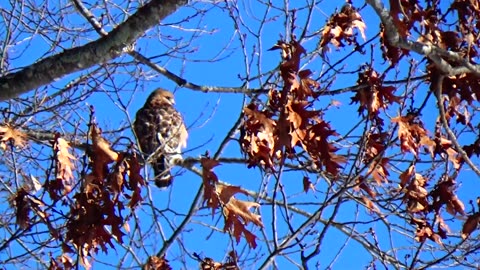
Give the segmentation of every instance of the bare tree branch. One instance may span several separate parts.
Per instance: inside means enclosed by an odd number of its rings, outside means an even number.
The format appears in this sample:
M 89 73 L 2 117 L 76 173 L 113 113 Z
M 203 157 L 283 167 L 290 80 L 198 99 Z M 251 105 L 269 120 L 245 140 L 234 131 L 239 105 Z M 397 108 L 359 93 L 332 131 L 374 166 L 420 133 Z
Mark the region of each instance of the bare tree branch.
M 107 35 L 97 40 L 81 46 L 66 50 L 64 52 L 46 58 L 19 71 L 0 78 L 0 102 L 18 96 L 31 90 L 54 81 L 68 74 L 86 69 L 100 63 L 104 63 L 121 55 L 128 46 L 134 42 L 146 31 L 187 3 L 186 0 L 153 0 L 141 8 L 123 23 L 118 26 Z

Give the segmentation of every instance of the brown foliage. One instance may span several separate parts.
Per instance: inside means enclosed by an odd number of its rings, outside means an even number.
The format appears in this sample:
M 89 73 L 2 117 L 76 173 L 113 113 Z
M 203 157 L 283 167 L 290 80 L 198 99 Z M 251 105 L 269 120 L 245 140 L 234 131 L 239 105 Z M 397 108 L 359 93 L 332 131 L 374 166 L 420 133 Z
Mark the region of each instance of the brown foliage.
M 30 220 L 29 215 L 31 211 L 30 206 L 30 204 L 28 198 L 28 193 L 22 188 L 22 189 L 18 190 L 14 198 L 14 205 L 16 209 L 16 222 L 19 227 L 23 229 L 27 229 L 30 224 Z
M 12 147 L 25 147 L 27 142 L 27 140 L 26 142 L 27 137 L 24 133 L 8 124 L 4 124 L 0 125 L 0 148 L 4 150 L 8 149 L 7 148 L 7 143 L 10 142 Z
M 76 184 L 74 175 L 75 165 L 74 163 L 76 160 L 75 156 L 71 153 L 72 150 L 69 144 L 65 139 L 61 138 L 59 134 L 55 134 L 56 139 L 53 141 L 52 146 L 54 153 L 54 157 L 56 176 L 54 180 L 51 180 L 45 183 L 45 187 L 49 193 L 49 194 L 52 199 L 57 200 L 63 196 L 71 192 L 75 185 Z
M 156 256 L 152 256 L 148 258 L 147 262 L 142 269 L 145 270 L 170 270 L 172 269 L 169 264 L 168 259 L 167 261 L 164 257 L 160 258 Z
M 70 207 L 69 218 L 66 224 L 66 232 L 62 246 L 63 254 L 55 260 L 51 258 L 50 269 L 57 269 L 70 269 L 73 264 L 68 254 L 74 251 L 68 244 L 73 244 L 79 255 L 80 262 L 87 269 L 91 267 L 88 257 L 94 252 L 98 252 L 100 247 L 105 253 L 108 247 L 113 248 L 112 240 L 122 243 L 122 228 L 127 221 L 122 217 L 121 212 L 125 207 L 124 201 L 120 199 L 120 193 L 130 199 L 127 204 L 133 209 L 141 200 L 141 186 L 145 184 L 140 174 L 140 166 L 135 154 L 127 152 L 118 153 L 111 149 L 107 141 L 101 137 L 99 129 L 93 124 L 91 136 L 92 144 L 89 154 L 91 171 L 78 183 L 75 176 L 75 157 L 72 149 L 68 142 L 57 134 L 52 146 L 54 153 L 53 159 L 55 179 L 46 182 L 45 187 L 54 203 L 65 198 L 75 191 L 75 187 L 79 187 L 78 191 L 72 196 L 74 202 Z M 40 200 L 29 194 L 25 189 L 21 188 L 17 192 L 12 200 L 16 208 L 17 222 L 21 228 L 26 229 L 31 223 L 30 213 L 34 212 L 41 220 L 35 220 L 45 223 L 54 239 L 59 239 L 59 232 L 48 219 L 51 208 L 44 208 L 45 204 Z M 125 194 L 125 189 L 133 191 L 131 195 Z
M 350 45 L 351 43 L 356 44 L 358 43 L 354 34 L 353 31 L 356 28 L 360 33 L 363 39 L 365 40 L 365 33 L 366 25 L 363 20 L 359 13 L 355 10 L 351 4 L 347 4 L 342 7 L 341 11 L 336 13 L 332 15 L 321 33 L 322 37 L 319 47 L 324 48 L 328 43 L 332 43 L 336 47 L 343 47 L 345 42 Z
M 275 164 L 280 164 L 284 158 L 292 158 L 296 147 L 300 147 L 307 152 L 315 165 L 319 168 L 325 167 L 327 172 L 336 175 L 341 167 L 341 163 L 345 162 L 345 158 L 334 153 L 339 149 L 328 141 L 328 137 L 338 135 L 331 127 L 329 123 L 322 119 L 322 111 L 311 109 L 312 103 L 311 99 L 317 97 L 315 89 L 319 87 L 318 83 L 309 78 L 310 70 L 299 71 L 300 56 L 306 51 L 301 45 L 294 40 L 288 44 L 280 40 L 272 49 L 280 49 L 283 60 L 280 66 L 280 74 L 284 83 L 282 90 L 270 89 L 268 106 L 262 109 L 257 105 L 253 103 L 244 108 L 244 124 L 242 128 L 244 132 L 241 142 L 242 148 L 249 158 L 249 167 L 260 165 L 267 169 L 275 170 Z
M 223 263 L 217 262 L 212 259 L 213 258 L 207 258 L 209 257 L 202 258 L 196 253 L 192 254 L 200 263 L 200 269 L 203 270 L 238 270 L 240 269 L 237 264 L 237 256 L 235 252 L 236 251 L 230 251 L 228 254 L 227 262 Z
M 378 119 L 379 109 L 386 109 L 390 105 L 394 103 L 400 103 L 401 99 L 393 94 L 397 89 L 393 86 L 383 86 L 383 79 L 376 71 L 369 67 L 367 67 L 363 72 L 359 73 L 359 77 L 357 81 L 357 85 L 367 85 L 367 87 L 362 88 L 356 92 L 355 96 L 350 99 L 352 99 L 351 103 L 359 103 L 360 105 L 358 111 L 359 113 L 363 113 L 366 110 L 370 119 Z
M 398 124 L 398 135 L 400 139 L 401 147 L 402 152 L 410 152 L 416 156 L 418 156 L 419 152 L 421 146 L 435 147 L 434 141 L 429 138 L 427 130 L 423 126 L 423 124 L 418 118 L 415 114 L 408 114 L 405 116 L 399 116 L 391 119 L 391 121 Z
M 251 233 L 246 227 L 250 222 L 260 227 L 264 227 L 260 215 L 255 214 L 250 211 L 250 208 L 254 207 L 256 208 L 260 206 L 259 203 L 239 200 L 234 197 L 235 194 L 240 193 L 247 195 L 249 194 L 236 186 L 229 186 L 218 182 L 218 178 L 212 169 L 220 163 L 207 157 L 203 157 L 201 161 L 203 169 L 203 181 L 205 186 L 204 197 L 204 201 L 208 207 L 212 209 L 212 216 L 217 208 L 221 208 L 225 221 L 224 231 L 230 232 L 236 239 L 238 243 L 242 235 L 244 236 L 247 242 L 251 247 L 255 248 L 257 244 L 255 240 L 256 236 Z
M 415 240 L 419 242 L 423 242 L 427 239 L 429 239 L 435 242 L 440 245 L 443 244 L 441 240 L 442 238 L 439 233 L 434 232 L 434 230 L 430 224 L 424 219 L 411 218 L 411 224 L 414 224 L 416 227 Z

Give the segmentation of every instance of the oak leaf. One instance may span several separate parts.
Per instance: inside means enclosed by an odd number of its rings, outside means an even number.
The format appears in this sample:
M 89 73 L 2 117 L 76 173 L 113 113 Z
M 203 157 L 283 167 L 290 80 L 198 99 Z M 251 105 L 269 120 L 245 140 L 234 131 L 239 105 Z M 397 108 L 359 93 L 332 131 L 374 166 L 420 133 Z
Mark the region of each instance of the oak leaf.
M 14 147 L 18 147 L 22 148 L 26 146 L 27 141 L 26 143 L 27 135 L 22 132 L 8 124 L 3 124 L 1 125 L 0 126 L 0 148 L 4 150 L 6 150 L 8 141 L 9 142 L 11 142 Z
M 47 188 L 50 194 L 55 197 L 55 193 L 59 192 L 62 194 L 66 194 L 70 192 L 73 188 L 75 184 L 73 172 L 75 168 L 74 163 L 76 159 L 71 153 L 71 147 L 68 142 L 57 135 L 57 137 L 53 144 L 53 148 L 55 152 L 56 162 L 56 180 L 51 181 L 47 184 Z
M 435 142 L 428 137 L 428 133 L 426 129 L 424 129 L 422 123 L 418 121 L 416 116 L 411 114 L 406 115 L 408 116 L 400 116 L 390 119 L 394 123 L 398 123 L 398 135 L 400 139 L 401 147 L 402 152 L 410 152 L 416 156 L 418 156 L 420 147 L 423 146 L 432 147 L 430 146 L 435 146 Z
M 347 4 L 342 7 L 341 11 L 334 14 L 330 17 L 321 34 L 322 35 L 321 40 L 319 47 L 324 49 L 328 43 L 332 43 L 336 47 L 343 47 L 345 42 L 348 44 L 357 44 L 357 42 L 353 30 L 357 29 L 365 41 L 366 37 L 365 33 L 366 25 L 361 16 L 355 9 L 351 4 Z

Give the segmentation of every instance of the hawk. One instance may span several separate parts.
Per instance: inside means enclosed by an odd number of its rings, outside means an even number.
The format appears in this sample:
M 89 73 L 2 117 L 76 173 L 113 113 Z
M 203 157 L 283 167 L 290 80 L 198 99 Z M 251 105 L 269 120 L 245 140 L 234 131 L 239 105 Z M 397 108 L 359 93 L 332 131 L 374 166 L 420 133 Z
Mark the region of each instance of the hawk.
M 173 178 L 171 175 L 170 170 L 178 160 L 182 160 L 181 149 L 186 147 L 186 143 L 188 135 L 182 116 L 174 107 L 174 97 L 172 93 L 164 89 L 158 88 L 149 95 L 143 107 L 138 110 L 134 124 L 134 130 L 139 142 L 141 151 L 145 154 L 150 155 L 147 159 L 153 167 L 156 185 L 161 188 L 168 187 L 172 182 Z

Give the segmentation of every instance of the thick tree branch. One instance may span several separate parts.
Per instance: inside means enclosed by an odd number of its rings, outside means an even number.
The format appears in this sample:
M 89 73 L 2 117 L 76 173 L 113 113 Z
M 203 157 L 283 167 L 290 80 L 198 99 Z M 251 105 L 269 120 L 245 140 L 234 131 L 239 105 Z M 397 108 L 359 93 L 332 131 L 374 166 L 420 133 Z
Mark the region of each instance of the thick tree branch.
M 46 58 L 19 71 L 0 78 L 0 101 L 7 100 L 49 83 L 66 75 L 74 72 L 86 69 L 100 63 L 104 63 L 121 55 L 126 48 L 149 29 L 157 24 L 163 19 L 174 12 L 180 7 L 186 4 L 187 0 L 153 0 L 142 7 L 134 14 L 123 23 L 118 26 L 106 36 L 82 46 L 67 50 L 61 53 Z

